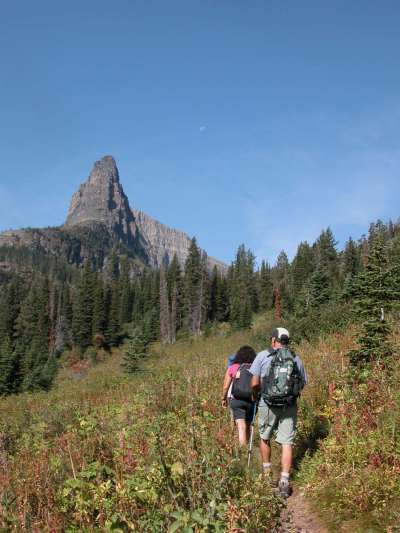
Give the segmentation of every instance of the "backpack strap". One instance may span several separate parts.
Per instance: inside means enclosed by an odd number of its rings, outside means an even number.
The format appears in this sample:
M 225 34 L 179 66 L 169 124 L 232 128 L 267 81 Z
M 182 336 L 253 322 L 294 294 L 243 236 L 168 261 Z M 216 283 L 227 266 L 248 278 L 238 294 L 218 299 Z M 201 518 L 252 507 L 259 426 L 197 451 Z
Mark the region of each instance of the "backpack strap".
M 288 357 L 294 360 L 296 356 L 295 355 L 289 348 L 280 348 L 275 350 L 275 353 L 277 353 L 282 350 L 282 351 L 285 355 L 286 359 Z
M 236 370 L 234 379 L 238 379 L 237 377 L 241 370 L 242 370 L 243 364 L 244 363 L 240 364 L 238 369 Z
M 243 369 L 248 369 L 252 366 L 251 365 L 250 363 L 242 363 L 237 370 L 235 375 Z

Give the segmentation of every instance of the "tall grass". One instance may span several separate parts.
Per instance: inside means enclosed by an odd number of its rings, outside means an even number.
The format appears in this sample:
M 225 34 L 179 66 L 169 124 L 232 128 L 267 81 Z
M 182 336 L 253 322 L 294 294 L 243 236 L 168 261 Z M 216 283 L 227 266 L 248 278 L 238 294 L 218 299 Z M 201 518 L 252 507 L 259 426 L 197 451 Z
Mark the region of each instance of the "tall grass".
M 252 532 L 278 530 L 282 503 L 258 475 L 257 469 L 246 472 L 242 455 L 237 448 L 229 414 L 220 407 L 221 385 L 227 357 L 241 345 L 251 343 L 258 349 L 265 347 L 265 338 L 270 329 L 269 319 L 259 318 L 252 331 L 227 335 L 218 332 L 208 337 L 184 340 L 170 347 L 155 346 L 141 373 L 129 378 L 120 372 L 120 355 L 118 349 L 102 363 L 77 376 L 67 368 L 62 372 L 54 389 L 47 393 L 24 394 L 0 400 L 0 531 L 141 531 L 145 532 L 202 531 Z M 310 382 L 300 401 L 299 433 L 297 437 L 296 478 L 334 531 L 382 531 L 396 523 L 399 500 L 399 372 L 395 371 L 389 383 L 377 369 L 365 383 L 348 387 L 345 355 L 354 344 L 354 331 L 348 330 L 345 334 L 328 336 L 312 343 L 302 342 L 295 348 L 305 363 Z
M 314 455 L 308 451 L 301 465 L 299 480 L 310 499 L 333 531 L 354 532 L 400 532 L 400 371 L 397 361 L 399 353 L 399 331 L 395 331 L 392 341 L 395 351 L 393 359 L 387 365 L 376 364 L 366 374 L 362 380 L 350 379 L 346 372 L 341 373 L 329 384 L 327 401 L 321 413 L 329 426 L 329 435 L 322 442 Z
M 0 527 L 12 531 L 232 531 L 271 531 L 279 521 L 280 502 L 257 476 L 246 472 L 236 447 L 228 414 L 219 405 L 221 381 L 226 357 L 245 339 L 239 334 L 227 338 L 201 339 L 196 342 L 187 341 L 166 350 L 156 346 L 144 370 L 132 379 L 120 373 L 120 354 L 116 351 L 110 360 L 90 370 L 87 376 L 78 381 L 68 377 L 67 371 L 56 387 L 50 393 L 25 394 L 0 401 Z

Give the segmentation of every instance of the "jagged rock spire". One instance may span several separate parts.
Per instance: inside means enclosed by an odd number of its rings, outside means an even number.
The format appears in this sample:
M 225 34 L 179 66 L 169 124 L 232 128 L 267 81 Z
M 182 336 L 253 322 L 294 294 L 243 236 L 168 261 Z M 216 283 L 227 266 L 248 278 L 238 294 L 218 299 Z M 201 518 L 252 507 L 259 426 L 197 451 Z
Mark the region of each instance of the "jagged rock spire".
M 70 230 L 77 226 L 92 226 L 96 224 L 105 225 L 111 236 L 111 242 L 114 247 L 119 241 L 127 245 L 127 249 L 140 256 L 147 265 L 153 267 L 160 267 L 169 263 L 176 253 L 179 262 L 183 265 L 187 257 L 191 241 L 188 235 L 180 231 L 175 230 L 164 225 L 140 211 L 130 208 L 128 199 L 125 194 L 119 179 L 119 175 L 116 163 L 112 156 L 106 156 L 95 163 L 87 181 L 81 185 L 78 191 L 73 195 L 68 214 L 64 227 Z M 211 269 L 216 264 L 221 271 L 226 271 L 226 265 L 210 257 L 208 263 Z
M 105 225 L 122 240 L 132 243 L 136 238 L 137 230 L 134 218 L 127 198 L 120 183 L 118 169 L 113 156 L 106 156 L 95 163 L 87 181 L 81 185 L 78 191 L 73 195 L 65 225 L 67 227 L 84 224 L 95 223 L 101 223 Z

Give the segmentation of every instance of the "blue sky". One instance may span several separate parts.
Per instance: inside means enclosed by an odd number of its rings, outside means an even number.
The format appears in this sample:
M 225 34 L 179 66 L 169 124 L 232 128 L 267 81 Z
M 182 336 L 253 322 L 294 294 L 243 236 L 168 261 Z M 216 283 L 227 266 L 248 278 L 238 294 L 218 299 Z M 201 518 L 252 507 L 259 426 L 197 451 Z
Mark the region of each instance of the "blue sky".
M 71 195 L 88 175 L 95 160 L 108 153 L 116 157 L 123 186 L 132 204 L 163 222 L 195 236 L 210 254 L 229 262 L 242 241 L 259 257 L 273 262 L 282 248 L 292 256 L 300 240 L 314 240 L 322 229 L 330 225 L 341 245 L 349 235 L 358 238 L 373 220 L 400 217 L 400 2 L 347 1 L 175 0 L 120 0 L 18 1 L 3 0 L 0 13 L 0 230 L 16 227 L 58 225 L 64 221 Z

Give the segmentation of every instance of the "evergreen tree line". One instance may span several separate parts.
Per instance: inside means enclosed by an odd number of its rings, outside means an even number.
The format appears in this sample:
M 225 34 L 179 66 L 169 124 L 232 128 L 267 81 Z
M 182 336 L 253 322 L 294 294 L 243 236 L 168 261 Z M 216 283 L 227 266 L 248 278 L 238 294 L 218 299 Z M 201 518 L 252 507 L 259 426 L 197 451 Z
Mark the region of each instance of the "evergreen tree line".
M 380 246 L 379 260 L 383 270 L 392 272 L 387 277 L 387 284 L 392 284 L 391 293 L 391 301 L 395 301 L 395 272 L 398 268 L 400 260 L 400 224 L 377 222 L 370 225 L 368 234 L 357 241 L 349 238 L 342 251 L 338 250 L 336 241 L 330 228 L 323 230 L 314 243 L 301 242 L 291 263 L 285 251 L 281 251 L 272 267 L 263 261 L 258 269 L 254 269 L 254 256 L 241 245 L 235 260 L 228 273 L 227 279 L 229 298 L 229 318 L 233 326 L 246 327 L 250 325 L 252 313 L 274 310 L 276 318 L 288 321 L 301 328 L 303 321 L 307 323 L 307 331 L 312 332 L 313 322 L 316 328 L 334 312 L 354 317 L 353 311 L 358 312 L 354 304 L 360 289 L 360 281 L 366 274 L 375 252 L 375 246 Z M 383 307 L 391 308 L 392 304 Z
M 324 230 L 313 244 L 301 242 L 291 263 L 285 252 L 281 251 L 273 267 L 264 260 L 258 268 L 253 253 L 242 244 L 226 274 L 215 268 L 209 272 L 207 257 L 192 239 L 187 259 L 183 268 L 175 256 L 169 265 L 157 270 L 144 269 L 139 276 L 128 257 L 112 253 L 103 270 L 95 270 L 93 262 L 88 262 L 81 268 L 54 264 L 29 277 L 20 272 L 9 276 L 0 285 L 0 394 L 50 387 L 56 371 L 58 358 L 65 351 L 72 348 L 84 355 L 91 346 L 109 348 L 118 345 L 124 337 L 136 338 L 141 355 L 148 343 L 158 339 L 165 343 L 173 343 L 179 335 L 199 334 L 212 324 L 228 321 L 234 329 L 250 327 L 254 313 L 274 310 L 277 319 L 296 322 L 294 330 L 311 332 L 333 313 L 341 318 L 354 307 L 357 317 L 372 320 L 372 334 L 388 334 L 388 327 L 383 316 L 399 303 L 400 224 L 378 222 L 371 225 L 368 235 L 356 241 L 350 238 L 342 251 L 338 251 L 335 239 L 330 229 Z M 376 347 L 367 334 L 363 354 L 353 355 L 353 360 L 368 360 Z M 132 370 L 137 364 L 133 349 Z

